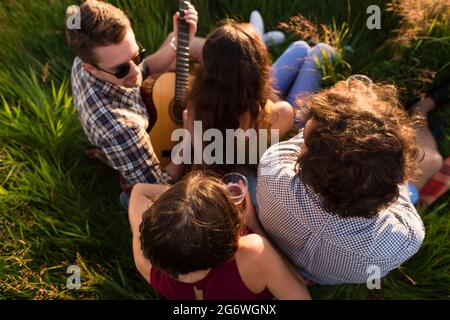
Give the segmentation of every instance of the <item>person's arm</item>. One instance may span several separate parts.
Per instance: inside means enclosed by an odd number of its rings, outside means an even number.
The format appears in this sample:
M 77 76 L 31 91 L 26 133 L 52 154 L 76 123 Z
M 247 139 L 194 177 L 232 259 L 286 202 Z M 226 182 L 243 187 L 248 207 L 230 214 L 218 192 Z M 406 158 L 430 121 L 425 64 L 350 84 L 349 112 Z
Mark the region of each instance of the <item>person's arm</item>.
M 256 215 L 256 213 L 255 208 L 248 190 L 247 189 L 245 196 L 245 209 L 243 213 L 242 212 L 242 217 L 246 226 L 250 228 L 253 232 L 266 238 L 268 238 Z
M 239 271 L 246 286 L 254 292 L 260 292 L 266 288 L 269 290 L 276 299 L 285 300 L 306 300 L 311 298 L 304 281 L 291 270 L 280 255 L 267 239 L 256 234 L 251 234 L 240 239 L 238 252 L 236 255 L 236 259 Z
M 137 269 L 146 281 L 150 283 L 150 278 L 151 264 L 149 260 L 144 257 L 141 247 L 139 227 L 142 221 L 143 213 L 149 208 L 159 195 L 163 193 L 168 187 L 161 185 L 138 184 L 133 187 L 130 199 L 129 212 L 129 218 L 132 234 L 132 248 L 135 264 Z
M 174 64 L 176 56 L 176 52 L 170 45 L 171 40 L 174 35 L 173 31 L 168 36 L 166 40 L 157 51 L 147 57 L 145 61 L 145 65 L 147 69 L 148 74 L 156 74 L 165 72 L 174 67 Z
M 263 246 L 264 248 L 260 257 L 259 264 L 261 266 L 263 274 L 263 279 L 266 279 L 266 284 L 268 289 L 277 299 L 284 300 L 307 300 L 312 299 L 310 295 L 304 280 L 287 260 L 282 257 L 276 250 L 267 239 L 263 238 Z
M 112 166 L 121 173 L 128 183 L 133 184 L 146 182 L 149 183 L 172 183 L 173 179 L 169 174 L 161 169 L 159 162 L 154 152 L 148 133 L 142 128 L 123 127 L 109 134 L 102 142 L 101 147 Z
M 281 138 L 291 130 L 294 124 L 294 111 L 291 105 L 286 101 L 280 101 L 273 104 L 272 109 L 271 129 L 279 130 L 279 137 Z
M 436 105 L 434 101 L 431 97 L 427 97 L 414 105 L 409 111 L 412 116 L 422 118 L 422 121 L 417 123 L 416 126 L 417 143 L 420 148 L 419 162 L 419 166 L 421 173 L 417 180 L 414 184 L 418 192 L 420 192 L 426 184 L 443 166 L 443 158 L 439 151 L 437 142 L 430 130 L 427 121 L 428 114 Z
M 269 242 L 272 247 L 277 248 L 269 239 L 270 239 L 263 228 L 256 214 L 255 208 L 250 196 L 248 192 L 246 194 L 246 205 L 245 210 L 243 214 L 244 224 L 249 227 L 254 233 L 261 236 Z M 278 251 L 283 261 L 293 275 L 302 283 L 306 284 L 307 282 L 298 272 L 290 260 L 283 254 Z
M 266 279 L 266 284 L 268 289 L 277 299 L 284 300 L 306 300 L 311 298 L 305 283 L 296 271 L 292 270 L 282 257 L 270 243 L 267 239 L 262 238 L 263 246 L 262 254 L 260 255 L 259 266 L 262 271 L 262 279 Z
M 176 51 L 172 48 L 170 44 L 172 37 L 177 37 L 178 33 L 178 22 L 180 18 L 180 14 L 178 11 L 173 17 L 173 21 L 174 31 L 169 36 L 162 46 L 154 53 L 147 58 L 145 62 L 146 65 L 150 74 L 160 73 L 164 72 L 172 67 L 175 60 L 176 55 Z M 187 22 L 190 27 L 190 43 L 195 37 L 196 31 L 197 31 L 198 13 L 193 5 L 189 4 L 183 19 Z

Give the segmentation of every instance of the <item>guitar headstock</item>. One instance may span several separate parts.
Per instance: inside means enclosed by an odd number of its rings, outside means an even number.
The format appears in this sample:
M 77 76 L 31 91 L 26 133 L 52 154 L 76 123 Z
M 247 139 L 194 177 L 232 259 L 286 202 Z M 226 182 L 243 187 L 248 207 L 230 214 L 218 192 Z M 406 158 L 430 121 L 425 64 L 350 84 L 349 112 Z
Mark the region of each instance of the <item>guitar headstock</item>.
M 179 7 L 180 17 L 178 25 L 178 30 L 177 39 L 180 40 L 187 40 L 187 46 L 189 46 L 189 26 L 187 22 L 183 19 L 181 18 L 184 16 L 184 12 L 188 9 L 188 5 L 190 4 L 190 1 L 186 0 L 179 0 Z

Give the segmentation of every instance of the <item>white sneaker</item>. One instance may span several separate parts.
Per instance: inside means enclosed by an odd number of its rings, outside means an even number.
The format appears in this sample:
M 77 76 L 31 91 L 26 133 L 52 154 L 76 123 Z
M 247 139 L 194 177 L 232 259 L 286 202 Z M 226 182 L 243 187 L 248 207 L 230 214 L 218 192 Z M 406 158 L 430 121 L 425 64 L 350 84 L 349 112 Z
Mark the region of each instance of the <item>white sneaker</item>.
M 285 36 L 282 32 L 278 31 L 272 31 L 265 33 L 265 31 L 263 19 L 261 15 L 258 11 L 255 10 L 251 12 L 250 19 L 250 24 L 252 24 L 255 28 L 266 45 L 268 47 L 278 45 L 284 42 L 285 40 Z
M 263 38 L 264 32 L 264 24 L 263 19 L 261 15 L 257 10 L 251 12 L 249 23 L 253 25 L 260 35 L 262 39 Z
M 286 40 L 285 36 L 282 32 L 278 31 L 271 31 L 269 32 L 268 32 L 263 35 L 263 39 L 267 47 L 273 46 L 281 44 Z

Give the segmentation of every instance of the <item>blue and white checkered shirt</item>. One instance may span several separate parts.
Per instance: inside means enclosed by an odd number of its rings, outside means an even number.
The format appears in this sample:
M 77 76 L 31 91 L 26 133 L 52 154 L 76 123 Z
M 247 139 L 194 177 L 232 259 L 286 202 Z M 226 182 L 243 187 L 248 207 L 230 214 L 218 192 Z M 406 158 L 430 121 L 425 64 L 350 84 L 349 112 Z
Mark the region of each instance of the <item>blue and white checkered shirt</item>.
M 352 217 L 344 218 L 331 214 L 324 209 L 318 196 L 297 174 L 295 167 L 303 140 L 303 129 L 299 134 L 290 140 L 275 145 L 268 149 L 262 157 L 258 171 L 257 197 L 259 209 L 259 219 L 268 236 L 291 260 L 305 277 L 320 284 L 365 283 L 373 273 L 373 268 L 379 267 L 380 276 L 384 276 L 415 254 L 421 246 L 425 233 L 423 222 L 409 199 L 409 195 L 406 186 L 400 186 L 400 196 L 397 201 L 373 218 Z

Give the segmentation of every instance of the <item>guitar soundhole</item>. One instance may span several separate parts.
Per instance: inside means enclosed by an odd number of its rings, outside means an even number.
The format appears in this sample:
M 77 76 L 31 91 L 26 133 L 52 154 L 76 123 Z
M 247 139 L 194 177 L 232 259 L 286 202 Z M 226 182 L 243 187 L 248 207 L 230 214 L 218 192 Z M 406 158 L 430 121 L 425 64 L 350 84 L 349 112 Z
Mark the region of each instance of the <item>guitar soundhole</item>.
M 178 125 L 182 125 L 183 123 L 183 111 L 184 109 L 181 103 L 177 103 L 175 99 L 173 99 L 169 107 L 169 113 L 172 120 L 172 121 Z

